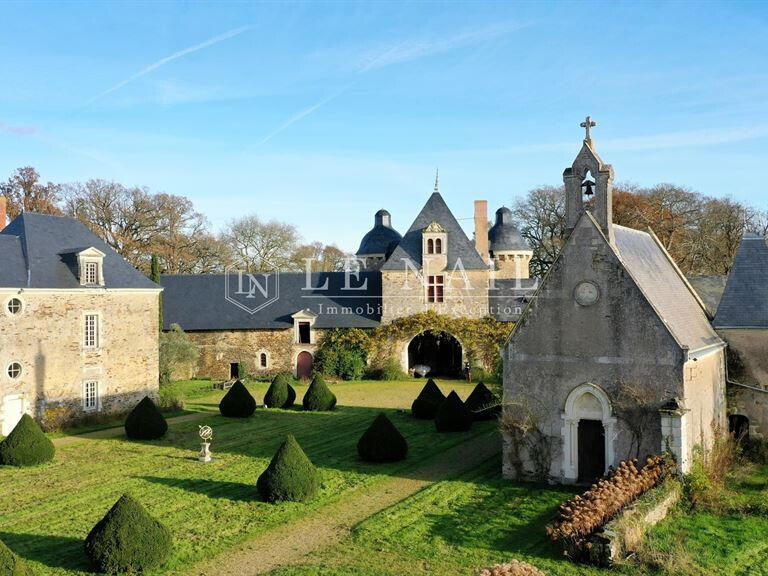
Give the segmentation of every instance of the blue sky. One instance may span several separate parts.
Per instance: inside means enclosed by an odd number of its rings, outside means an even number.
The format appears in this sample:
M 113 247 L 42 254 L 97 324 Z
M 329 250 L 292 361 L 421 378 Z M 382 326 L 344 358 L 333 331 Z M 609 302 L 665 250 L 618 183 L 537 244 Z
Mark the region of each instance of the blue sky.
M 0 4 L 0 72 L 0 179 L 20 165 L 35 165 L 46 180 L 69 181 L 98 177 L 189 196 L 219 230 L 232 218 L 247 213 L 294 222 L 306 240 L 321 240 L 353 251 L 381 206 L 391 210 L 395 227 L 404 232 L 432 190 L 435 167 L 440 167 L 441 191 L 461 222 L 471 228 L 472 199 L 487 198 L 492 211 L 539 184 L 557 184 L 580 147 L 583 131 L 578 125 L 588 113 L 600 123 L 592 135 L 603 159 L 613 164 L 617 179 L 645 185 L 671 181 L 714 196 L 731 196 L 766 209 L 768 201 L 764 172 L 768 164 L 768 3 L 705 3 L 332 3 L 320 4 L 92 3 Z

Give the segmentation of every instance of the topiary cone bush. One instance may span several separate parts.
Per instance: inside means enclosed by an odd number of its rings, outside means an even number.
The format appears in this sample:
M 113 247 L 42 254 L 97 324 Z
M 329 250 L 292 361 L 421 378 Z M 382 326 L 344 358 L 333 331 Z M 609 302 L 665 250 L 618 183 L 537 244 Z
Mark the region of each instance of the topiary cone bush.
M 287 501 L 301 502 L 310 499 L 316 494 L 320 484 L 320 474 L 304 452 L 292 434 L 288 435 L 273 457 L 268 467 L 259 477 L 257 483 L 257 488 L 262 497 L 268 502 Z
M 150 397 L 145 396 L 136 406 L 127 417 L 124 424 L 125 432 L 127 437 L 132 439 L 149 440 L 161 438 L 167 431 L 168 427 L 167 422 Z
M 412 414 L 415 418 L 422 419 L 433 419 L 435 416 L 439 407 L 446 398 L 434 381 L 430 378 L 417 397 L 412 404 Z
M 390 420 L 384 413 L 380 413 L 360 438 L 357 445 L 358 453 L 361 459 L 371 462 L 394 462 L 406 458 L 408 448 L 406 440 Z
M 288 399 L 283 406 L 284 410 L 290 408 L 295 404 L 295 402 L 297 395 L 296 391 L 291 384 L 288 384 Z
M 220 412 L 223 416 L 245 418 L 250 417 L 254 412 L 256 408 L 256 401 L 240 380 L 236 380 L 232 387 L 227 392 L 220 402 L 219 407 Z
M 0 576 L 30 576 L 31 574 L 24 561 L 15 554 L 0 540 Z
M 25 466 L 40 464 L 52 460 L 55 453 L 54 445 L 31 416 L 25 413 L 12 431 L 0 444 L 0 465 Z
M 293 398 L 291 401 L 291 392 L 292 388 L 290 384 L 292 377 L 285 373 L 280 373 L 274 377 L 264 397 L 264 403 L 267 408 L 287 408 L 291 406 L 295 400 L 295 390 L 293 390 Z
M 305 410 L 312 411 L 328 411 L 334 409 L 337 401 L 336 397 L 331 391 L 321 377 L 317 374 L 313 379 L 303 399 L 303 406 Z
M 102 572 L 110 574 L 128 572 L 144 572 L 162 563 L 171 551 L 171 534 L 165 526 L 149 514 L 140 503 L 129 495 L 124 494 L 92 529 L 85 540 L 85 551 L 93 566 Z
M 472 414 L 475 420 L 491 420 L 497 417 L 500 412 L 501 405 L 495 394 L 485 386 L 483 382 L 479 382 L 473 390 L 465 402 L 465 405 Z
M 440 406 L 435 417 L 435 423 L 436 427 L 439 432 L 458 432 L 470 430 L 473 420 L 472 413 L 469 411 L 455 391 L 451 391 L 447 398 Z

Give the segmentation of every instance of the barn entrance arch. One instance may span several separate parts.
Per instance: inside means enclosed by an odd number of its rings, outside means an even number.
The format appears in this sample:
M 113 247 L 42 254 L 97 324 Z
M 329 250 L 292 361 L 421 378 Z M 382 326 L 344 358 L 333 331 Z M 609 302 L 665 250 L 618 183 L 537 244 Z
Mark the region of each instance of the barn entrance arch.
M 563 424 L 561 431 L 563 442 L 563 475 L 566 480 L 582 482 L 591 482 L 608 471 L 609 466 L 613 464 L 615 455 L 614 442 L 616 419 L 613 415 L 610 401 L 606 393 L 597 385 L 590 383 L 578 385 L 568 396 L 562 416 Z
M 444 331 L 437 331 L 427 330 L 415 336 L 411 339 L 404 351 L 404 367 L 410 371 L 416 366 L 422 365 L 430 367 L 429 376 L 438 376 L 456 378 L 462 376 L 464 367 L 464 351 L 461 342 L 453 335 Z

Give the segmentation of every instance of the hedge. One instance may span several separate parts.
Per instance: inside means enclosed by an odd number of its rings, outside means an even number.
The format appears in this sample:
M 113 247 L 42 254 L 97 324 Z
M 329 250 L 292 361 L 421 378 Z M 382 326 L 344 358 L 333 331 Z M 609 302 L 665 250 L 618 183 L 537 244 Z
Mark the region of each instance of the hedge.
M 26 565 L 26 563 L 9 549 L 1 540 L 0 542 L 0 576 L 29 576 L 31 573 Z
M 301 502 L 312 498 L 318 491 L 320 484 L 320 474 L 292 435 L 288 435 L 273 457 L 268 467 L 259 477 L 257 481 L 257 488 L 262 497 L 268 502 L 287 501 Z
M 170 553 L 172 543 L 170 531 L 157 520 L 150 516 L 141 504 L 130 495 L 124 494 L 98 523 L 92 528 L 85 541 L 85 551 L 93 566 L 100 571 L 111 574 L 126 572 L 144 572 L 162 563 Z
M 168 426 L 167 422 L 150 397 L 145 396 L 130 413 L 127 417 L 124 424 L 125 431 L 127 438 L 136 439 L 148 440 L 161 438 L 167 432 Z
M 55 454 L 55 448 L 53 444 L 33 418 L 25 413 L 12 431 L 0 444 L 0 465 L 27 466 L 39 464 L 52 460 Z
M 245 418 L 250 417 L 254 412 L 256 408 L 256 401 L 240 380 L 236 380 L 232 387 L 227 392 L 220 402 L 219 407 L 220 412 L 223 416 Z
M 411 410 L 414 417 L 420 419 L 433 419 L 435 416 L 439 407 L 446 398 L 434 381 L 430 378 L 417 397 L 412 404 Z
M 405 458 L 408 450 L 407 442 L 399 431 L 384 413 L 380 413 L 360 438 L 357 445 L 358 453 L 361 459 L 371 462 L 395 462 Z
M 455 391 L 451 391 L 447 398 L 440 406 L 435 416 L 435 423 L 436 427 L 439 432 L 458 432 L 470 430 L 474 418 Z
M 337 401 L 336 396 L 330 390 L 321 376 L 317 375 L 313 379 L 303 399 L 303 409 L 310 411 L 328 411 L 334 409 Z
M 491 390 L 487 388 L 483 382 L 479 382 L 473 390 L 465 402 L 465 405 L 472 414 L 475 420 L 491 420 L 497 417 L 500 412 L 501 405 L 497 397 Z

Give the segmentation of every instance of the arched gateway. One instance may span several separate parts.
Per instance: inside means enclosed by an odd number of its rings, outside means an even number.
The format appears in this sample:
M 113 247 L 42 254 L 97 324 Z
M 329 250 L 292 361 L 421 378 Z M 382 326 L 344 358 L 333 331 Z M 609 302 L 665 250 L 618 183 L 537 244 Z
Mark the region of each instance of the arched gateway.
M 419 365 L 424 365 L 430 367 L 429 376 L 460 377 L 463 371 L 463 350 L 460 342 L 452 335 L 446 332 L 428 330 L 415 336 L 407 346 L 407 369 L 410 370 Z

